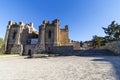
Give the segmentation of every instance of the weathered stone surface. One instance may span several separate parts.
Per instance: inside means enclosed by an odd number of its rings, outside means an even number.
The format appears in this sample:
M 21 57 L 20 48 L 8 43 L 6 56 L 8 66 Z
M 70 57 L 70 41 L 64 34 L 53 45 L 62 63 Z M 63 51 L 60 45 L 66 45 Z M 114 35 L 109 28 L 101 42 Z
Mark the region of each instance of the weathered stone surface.
M 54 53 L 62 55 L 72 55 L 73 51 L 73 46 L 54 46 L 53 51 L 52 49 L 52 53 Z
M 23 24 L 25 23 L 21 22 L 18 24 L 15 22 L 10 21 L 8 24 L 7 30 L 6 30 L 5 45 L 5 49 L 6 53 L 17 53 L 21 54 L 22 51 L 24 54 L 25 50 L 22 49 L 25 49 L 25 45 L 27 45 L 27 43 L 28 39 L 33 37 L 34 36 L 38 35 L 38 32 L 33 28 L 33 24 L 32 23 L 28 24 Z
M 105 46 L 102 46 L 101 49 L 107 49 L 115 53 L 116 54 L 120 54 L 120 41 L 113 41 L 115 42 L 106 43 Z
M 36 45 L 25 45 L 24 47 L 25 47 L 24 51 L 25 50 L 23 54 L 26 55 L 28 55 L 29 49 L 33 55 L 34 51 Z
M 22 46 L 20 45 L 14 45 L 16 44 L 12 45 L 9 44 L 7 49 L 6 53 L 17 54 L 21 54 L 22 53 L 21 49 L 22 51 Z

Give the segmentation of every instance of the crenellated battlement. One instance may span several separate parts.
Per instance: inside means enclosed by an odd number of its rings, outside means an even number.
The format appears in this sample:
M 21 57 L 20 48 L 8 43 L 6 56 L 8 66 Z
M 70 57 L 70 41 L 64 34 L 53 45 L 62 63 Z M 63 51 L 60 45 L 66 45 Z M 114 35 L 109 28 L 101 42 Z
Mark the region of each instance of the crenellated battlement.
M 49 24 L 51 23 L 47 20 L 45 20 L 44 19 L 43 24 Z
M 18 23 L 11 21 L 10 22 L 9 20 L 8 25 L 16 25 Z
M 65 30 L 68 31 L 68 25 L 65 25 Z
M 60 21 L 57 19 L 53 20 L 50 24 L 50 21 L 46 20 L 43 21 L 42 25 L 54 25 L 52 26 L 56 25 L 60 25 Z
M 31 21 L 29 24 L 25 24 L 25 23 L 21 21 L 18 23 L 13 21 L 9 21 L 8 24 L 8 26 L 12 26 L 16 27 L 20 26 L 18 27 L 25 26 L 33 27 L 33 23 Z
M 59 24 L 60 23 L 59 19 L 56 19 L 52 21 L 53 24 L 57 24 L 55 23 Z

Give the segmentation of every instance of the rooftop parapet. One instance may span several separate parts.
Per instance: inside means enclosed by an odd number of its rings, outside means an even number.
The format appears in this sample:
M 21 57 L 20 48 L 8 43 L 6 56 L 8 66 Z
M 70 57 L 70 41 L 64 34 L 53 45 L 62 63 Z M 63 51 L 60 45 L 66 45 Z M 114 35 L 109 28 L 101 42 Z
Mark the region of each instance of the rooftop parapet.
M 33 23 L 32 22 L 29 24 L 32 28 L 33 27 Z
M 17 23 L 12 21 L 10 21 L 9 20 L 8 25 L 17 25 Z
M 49 21 L 48 20 L 44 20 L 43 23 L 44 24 L 49 24 Z
M 21 21 L 20 23 L 19 21 L 19 25 L 23 25 L 25 24 Z
M 8 25 L 12 25 L 12 21 L 10 21 L 9 20 Z
M 52 24 L 60 24 L 60 21 L 57 19 L 56 19 L 52 21 Z
M 68 25 L 65 25 L 65 30 L 68 30 Z
M 58 23 L 59 21 L 59 19 L 56 19 L 51 22 L 55 23 Z

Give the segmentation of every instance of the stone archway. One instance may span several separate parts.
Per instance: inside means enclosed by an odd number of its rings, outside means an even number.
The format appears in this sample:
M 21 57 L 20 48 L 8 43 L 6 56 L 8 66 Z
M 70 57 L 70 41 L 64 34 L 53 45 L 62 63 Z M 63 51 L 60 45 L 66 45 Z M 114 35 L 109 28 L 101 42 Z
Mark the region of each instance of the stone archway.
M 30 48 L 28 51 L 28 56 L 31 57 L 32 57 L 32 52 Z

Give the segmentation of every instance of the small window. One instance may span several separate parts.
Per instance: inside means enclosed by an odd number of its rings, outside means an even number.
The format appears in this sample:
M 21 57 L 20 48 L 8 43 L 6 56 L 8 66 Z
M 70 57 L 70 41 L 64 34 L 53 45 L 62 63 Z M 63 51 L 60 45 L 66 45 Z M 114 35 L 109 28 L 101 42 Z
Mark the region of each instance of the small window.
M 51 50 L 49 46 L 48 48 L 49 52 Z
M 14 32 L 13 35 L 13 39 L 15 39 L 17 32 Z
M 49 31 L 48 34 L 48 38 L 51 38 L 51 31 Z
M 31 39 L 28 39 L 27 42 L 27 44 L 31 44 Z

